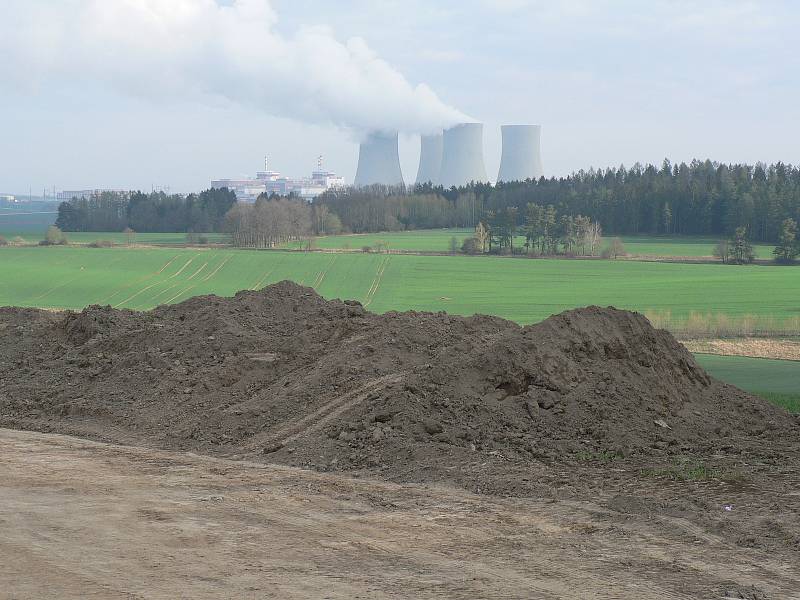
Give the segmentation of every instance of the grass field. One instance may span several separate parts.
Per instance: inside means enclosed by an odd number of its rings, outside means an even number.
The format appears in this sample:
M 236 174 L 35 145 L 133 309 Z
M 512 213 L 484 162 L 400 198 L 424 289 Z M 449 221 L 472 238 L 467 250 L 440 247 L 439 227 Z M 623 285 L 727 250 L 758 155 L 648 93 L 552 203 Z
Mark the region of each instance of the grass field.
M 365 246 L 374 247 L 378 244 L 386 245 L 393 250 L 449 253 L 452 238 L 456 237 L 459 248 L 464 239 L 472 235 L 472 229 L 439 229 L 369 234 L 356 234 L 318 237 L 314 243 L 318 249 L 344 249 L 359 250 Z M 715 238 L 690 236 L 623 236 L 626 252 L 632 256 L 669 257 L 710 257 L 714 247 L 719 240 Z M 30 243 L 35 243 L 42 239 L 48 224 L 54 220 L 56 213 L 11 216 L 0 211 L 0 234 L 9 240 L 18 236 Z M 140 244 L 161 245 L 178 245 L 187 241 L 184 233 L 136 233 L 136 242 Z M 71 243 L 83 244 L 98 240 L 109 240 L 121 244 L 125 242 L 125 236 L 120 232 L 75 232 L 66 234 Z M 755 245 L 754 249 L 759 259 L 772 259 L 773 245 Z M 228 236 L 224 234 L 205 234 L 211 242 L 227 242 Z M 288 249 L 300 249 L 303 243 L 295 242 L 287 245 Z M 524 237 L 518 236 L 515 240 L 515 245 L 522 247 L 525 241 Z
M 315 240 L 316 247 L 326 249 L 347 249 L 358 250 L 365 246 L 373 247 L 377 244 L 384 244 L 393 250 L 436 252 L 450 252 L 451 238 L 456 237 L 459 248 L 464 239 L 472 235 L 472 229 L 442 229 L 370 234 L 360 234 L 320 237 Z M 663 236 L 623 236 L 626 252 L 631 255 L 674 257 L 710 257 L 718 240 L 714 238 L 697 237 Z M 755 245 L 754 249 L 758 258 L 765 259 L 772 258 L 773 245 Z M 522 248 L 525 241 L 524 237 L 517 237 L 514 244 Z M 301 248 L 301 243 L 290 244 L 289 248 Z
M 716 378 L 763 397 L 795 413 L 800 413 L 800 361 L 771 360 L 767 359 L 708 355 L 699 354 L 695 356 L 702 367 Z
M 443 310 L 457 314 L 490 313 L 524 323 L 535 322 L 566 309 L 590 304 L 609 305 L 643 311 L 670 311 L 674 319 L 696 312 L 735 315 L 751 314 L 786 319 L 800 315 L 797 300 L 800 290 L 800 278 L 796 269 L 758 266 L 736 267 L 722 265 L 601 261 L 532 260 L 485 257 L 307 253 L 216 249 L 162 248 L 0 247 L 0 304 L 62 308 L 81 308 L 94 302 L 147 310 L 160 303 L 179 301 L 191 295 L 210 293 L 229 295 L 240 289 L 257 288 L 286 278 L 313 287 L 327 298 L 355 298 L 379 313 L 390 309 Z
M 121 232 L 68 232 L 66 234 L 69 244 L 87 244 L 99 240 L 108 240 L 120 245 L 126 244 L 127 240 L 125 234 Z M 186 243 L 187 233 L 135 233 L 134 244 L 143 245 L 181 245 Z M 45 230 L 26 231 L 0 230 L 0 234 L 8 240 L 20 237 L 27 243 L 35 244 L 44 238 Z M 201 234 L 206 236 L 211 243 L 226 243 L 230 237 L 226 234 L 218 233 Z

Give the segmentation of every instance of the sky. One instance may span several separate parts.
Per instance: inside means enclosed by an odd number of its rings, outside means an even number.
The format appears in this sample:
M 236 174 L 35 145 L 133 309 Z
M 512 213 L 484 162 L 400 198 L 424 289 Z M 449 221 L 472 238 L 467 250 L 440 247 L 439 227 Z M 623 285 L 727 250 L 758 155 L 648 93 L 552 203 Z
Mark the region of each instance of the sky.
M 565 175 L 579 169 L 708 158 L 724 162 L 800 162 L 800 3 L 775 1 L 479 0 L 108 0 L 4 0 L 0 28 L 0 192 L 24 194 L 29 190 L 94 188 L 202 190 L 215 178 L 253 175 L 269 156 L 269 167 L 293 176 L 309 174 L 322 154 L 324 166 L 353 180 L 361 135 L 378 124 L 401 130 L 401 162 L 406 181 L 414 181 L 419 155 L 418 132 L 466 119 L 484 122 L 485 163 L 490 177 L 496 174 L 500 158 L 500 124 L 541 123 L 543 160 L 546 175 Z

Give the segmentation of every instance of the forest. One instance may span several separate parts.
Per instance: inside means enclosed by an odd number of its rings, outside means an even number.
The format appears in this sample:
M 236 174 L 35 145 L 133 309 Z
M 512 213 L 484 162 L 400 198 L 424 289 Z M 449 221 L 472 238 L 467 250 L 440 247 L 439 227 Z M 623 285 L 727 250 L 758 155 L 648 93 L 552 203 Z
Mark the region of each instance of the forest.
M 127 228 L 140 232 L 223 232 L 226 214 L 236 203 L 235 194 L 230 190 L 212 188 L 197 194 L 181 195 L 177 194 L 169 195 L 162 192 L 145 193 L 139 192 L 128 193 L 106 192 L 87 198 L 74 198 L 59 205 L 56 224 L 62 231 L 87 232 L 122 231 Z
M 738 228 L 744 228 L 751 242 L 779 243 L 786 220 L 800 221 L 800 168 L 785 164 L 728 165 L 706 160 L 672 165 L 667 159 L 659 168 L 653 165 L 579 171 L 568 176 L 493 185 L 477 184 L 448 189 L 426 185 L 405 188 L 375 187 L 334 189 L 320 196 L 308 210 L 292 207 L 301 200 L 288 198 L 279 206 L 276 198 L 260 197 L 258 206 L 237 204 L 233 193 L 226 189 L 212 189 L 186 196 L 136 192 L 129 194 L 105 193 L 89 199 L 73 199 L 60 205 L 57 226 L 66 231 L 121 231 L 127 227 L 139 232 L 232 232 L 242 243 L 272 246 L 276 241 L 303 235 L 345 232 L 360 233 L 453 227 L 473 228 L 481 222 L 488 226 L 500 218 L 511 230 L 531 223 L 531 211 L 541 210 L 545 216 L 555 211 L 559 218 L 586 219 L 600 227 L 606 235 L 700 235 L 731 238 Z M 559 225 L 569 229 L 568 220 Z
M 611 235 L 637 235 L 646 234 L 732 236 L 738 227 L 745 227 L 754 242 L 777 242 L 785 219 L 800 221 L 800 168 L 785 164 L 727 165 L 707 160 L 673 165 L 666 159 L 660 168 L 653 165 L 579 171 L 567 176 L 492 185 L 476 184 L 447 190 L 426 185 L 416 186 L 409 191 L 374 186 L 367 188 L 329 191 L 318 200 L 340 216 L 343 226 L 355 233 L 433 227 L 473 227 L 491 212 L 498 214 L 510 207 L 516 207 L 520 226 L 523 222 L 527 205 L 553 206 L 559 214 L 583 215 L 599 223 L 605 233 Z

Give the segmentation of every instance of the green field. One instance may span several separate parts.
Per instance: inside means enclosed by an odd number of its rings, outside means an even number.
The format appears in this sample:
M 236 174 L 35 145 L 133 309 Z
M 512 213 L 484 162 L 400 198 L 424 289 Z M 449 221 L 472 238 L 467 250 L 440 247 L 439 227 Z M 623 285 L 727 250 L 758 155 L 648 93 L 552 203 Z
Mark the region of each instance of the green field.
M 356 234 L 318 237 L 314 242 L 317 248 L 326 249 L 343 249 L 360 250 L 365 246 L 374 247 L 378 244 L 386 245 L 392 250 L 435 252 L 449 253 L 452 237 L 456 237 L 459 248 L 464 239 L 472 235 L 472 229 L 442 229 L 369 234 Z M 622 236 L 626 252 L 633 256 L 688 257 L 710 257 L 718 240 L 714 238 L 699 237 L 661 236 Z M 774 246 L 768 245 L 755 245 L 754 249 L 758 258 L 771 259 Z M 518 236 L 515 240 L 515 246 L 523 247 L 525 238 Z M 301 242 L 295 242 L 288 247 L 297 249 L 301 247 Z
M 100 240 L 111 241 L 116 244 L 123 245 L 127 243 L 126 235 L 121 232 L 66 232 L 68 242 L 72 244 L 86 244 Z M 133 244 L 142 245 L 182 245 L 186 243 L 187 233 L 135 233 Z M 20 236 L 26 243 L 33 244 L 37 243 L 45 237 L 46 229 L 31 231 L 0 230 L 0 234 L 9 241 Z M 216 233 L 203 234 L 210 243 L 227 243 L 229 239 L 228 234 Z
M 317 237 L 314 241 L 316 247 L 322 249 L 340 249 L 361 250 L 364 246 L 374 247 L 380 243 L 392 250 L 449 253 L 452 237 L 456 237 L 459 248 L 464 239 L 472 235 L 472 229 L 439 229 L 368 234 L 355 234 Z M 710 257 L 714 247 L 719 240 L 715 238 L 691 236 L 623 236 L 626 252 L 632 256 L 665 257 Z M 48 224 L 54 220 L 56 213 L 38 213 L 31 215 L 9 215 L 0 211 L 0 234 L 9 240 L 19 236 L 29 243 L 36 243 L 43 238 Z M 136 233 L 136 243 L 154 245 L 179 245 L 186 242 L 186 233 Z M 71 243 L 84 244 L 99 240 L 110 240 L 116 243 L 125 243 L 125 236 L 120 232 L 73 232 L 66 234 Z M 759 259 L 772 259 L 773 245 L 755 245 L 754 249 Z M 211 243 L 225 243 L 228 239 L 227 234 L 206 234 Z M 306 242 L 294 242 L 287 245 L 288 249 L 300 249 Z M 516 236 L 515 245 L 522 248 L 525 241 L 524 237 Z
M 799 315 L 800 278 L 796 269 L 759 266 L 736 267 L 712 264 L 653 263 L 622 261 L 533 260 L 487 257 L 309 253 L 220 249 L 162 248 L 0 247 L 0 304 L 60 308 L 81 308 L 94 302 L 147 310 L 160 303 L 179 301 L 191 295 L 210 293 L 230 295 L 240 289 L 255 288 L 286 279 L 314 287 L 326 298 L 356 298 L 378 312 L 395 309 L 442 310 L 457 314 L 488 313 L 525 323 L 535 322 L 571 307 L 595 304 L 638 310 L 671 311 L 673 318 L 683 318 L 693 311 L 732 315 L 750 314 L 786 319 Z
M 731 356 L 699 355 L 695 355 L 700 365 L 714 377 L 750 392 L 760 395 L 792 412 L 800 413 L 800 362 Z

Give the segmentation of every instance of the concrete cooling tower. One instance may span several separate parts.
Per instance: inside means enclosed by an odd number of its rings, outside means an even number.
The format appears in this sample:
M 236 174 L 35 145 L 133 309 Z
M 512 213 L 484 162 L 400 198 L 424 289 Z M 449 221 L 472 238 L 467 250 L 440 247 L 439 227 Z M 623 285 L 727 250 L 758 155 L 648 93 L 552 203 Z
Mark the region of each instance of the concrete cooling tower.
M 464 185 L 473 182 L 484 182 L 488 181 L 484 164 L 483 151 L 483 123 L 462 123 L 444 131 L 443 142 L 442 161 L 439 182 L 445 188 Z
M 502 135 L 502 156 L 497 181 L 521 181 L 540 178 L 543 174 L 540 143 L 541 133 L 541 126 L 535 125 L 506 125 L 501 127 Z
M 398 144 L 398 132 L 372 132 L 360 146 L 357 170 L 354 182 L 354 186 L 365 186 L 375 184 L 395 186 L 404 183 L 399 159 Z
M 425 135 L 421 136 L 421 146 L 420 159 L 416 182 L 418 184 L 432 183 L 434 186 L 438 183 L 442 163 L 443 141 L 442 133 L 433 135 Z

